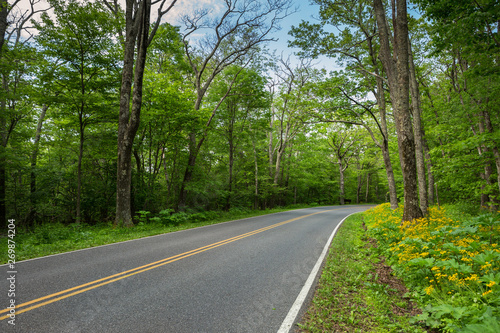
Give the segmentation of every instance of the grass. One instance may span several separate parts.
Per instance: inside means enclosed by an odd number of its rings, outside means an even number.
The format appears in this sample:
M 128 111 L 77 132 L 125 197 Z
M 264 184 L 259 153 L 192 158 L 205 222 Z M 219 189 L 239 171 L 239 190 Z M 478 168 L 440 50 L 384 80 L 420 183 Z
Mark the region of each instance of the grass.
M 25 260 L 55 254 L 140 238 L 210 225 L 250 217 L 281 212 L 289 210 L 314 206 L 306 205 L 263 210 L 250 210 L 234 209 L 229 212 L 208 212 L 189 215 L 183 213 L 181 223 L 162 223 L 159 218 L 138 218 L 141 222 L 130 228 L 116 228 L 110 223 L 104 223 L 95 225 L 79 224 L 64 225 L 60 224 L 46 224 L 37 226 L 31 231 L 16 230 L 15 240 L 15 255 L 16 261 Z M 5 235 L 0 238 L 0 249 L 4 249 L 0 254 L 0 264 L 8 263 L 8 237 Z
M 301 332 L 426 332 L 420 328 L 410 323 L 410 318 L 417 313 L 409 299 L 405 297 L 405 288 L 398 279 L 393 276 L 391 270 L 379 257 L 374 247 L 375 243 L 367 237 L 363 225 L 363 216 L 361 212 L 348 218 L 343 224 L 334 239 L 315 293 L 311 306 L 299 324 Z

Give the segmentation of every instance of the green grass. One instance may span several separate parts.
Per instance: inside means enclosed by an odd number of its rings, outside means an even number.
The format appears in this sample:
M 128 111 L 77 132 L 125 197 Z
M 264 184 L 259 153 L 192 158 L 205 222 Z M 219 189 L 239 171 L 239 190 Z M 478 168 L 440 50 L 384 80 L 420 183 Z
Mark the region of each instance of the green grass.
M 24 260 L 81 249 L 114 243 L 193 228 L 225 222 L 233 220 L 309 207 L 306 205 L 293 207 L 262 210 L 245 210 L 235 209 L 228 212 L 208 212 L 204 215 L 210 218 L 202 221 L 192 221 L 188 219 L 177 225 L 161 223 L 157 220 L 151 219 L 146 222 L 141 222 L 130 228 L 115 228 L 111 223 L 94 225 L 80 224 L 65 225 L 61 224 L 46 224 L 37 226 L 31 231 L 16 230 L 15 243 L 15 253 L 16 261 Z M 7 249 L 8 237 L 2 236 L 0 242 L 0 264 L 5 264 L 8 260 L 8 253 Z M 200 213 L 191 215 L 199 217 Z
M 299 325 L 301 332 L 425 332 L 418 327 L 410 324 L 410 319 L 414 310 L 411 302 L 405 298 L 400 282 L 389 274 L 390 270 L 379 258 L 365 234 L 363 227 L 362 214 L 358 213 L 348 218 L 342 225 L 334 239 L 328 256 L 312 303 L 306 314 Z

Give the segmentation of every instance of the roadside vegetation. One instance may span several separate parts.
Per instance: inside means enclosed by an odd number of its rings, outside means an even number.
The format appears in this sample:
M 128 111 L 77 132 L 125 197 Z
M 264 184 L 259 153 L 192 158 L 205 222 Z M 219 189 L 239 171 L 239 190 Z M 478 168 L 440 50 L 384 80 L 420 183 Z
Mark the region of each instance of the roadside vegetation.
M 299 332 L 426 332 L 419 327 L 410 323 L 411 317 L 419 313 L 415 305 L 407 295 L 407 290 L 400 280 L 393 276 L 391 268 L 385 263 L 384 258 L 380 256 L 374 240 L 369 238 L 363 226 L 363 213 L 358 213 L 348 218 L 343 224 L 334 238 L 322 272 L 314 298 L 310 307 L 299 325 Z
M 354 215 L 345 221 L 334 241 L 310 309 L 299 326 L 303 332 L 421 332 L 427 330 L 434 332 L 474 332 L 489 333 L 500 332 L 500 250 L 498 246 L 500 239 L 500 217 L 498 213 L 470 213 L 474 209 L 465 209 L 461 206 L 430 207 L 428 217 L 401 224 L 403 211 L 402 207 L 392 211 L 389 204 L 382 204 L 362 213 Z
M 228 211 L 210 211 L 174 213 L 168 209 L 157 214 L 153 214 L 147 211 L 139 211 L 136 216 L 137 223 L 132 227 L 128 228 L 115 227 L 111 222 L 92 225 L 81 223 L 75 223 L 68 225 L 60 223 L 48 223 L 35 226 L 29 229 L 18 229 L 15 236 L 16 246 L 16 260 L 18 261 L 103 245 L 166 233 L 189 229 L 239 219 L 281 212 L 294 209 L 319 206 L 315 203 L 307 205 L 294 205 L 282 208 L 259 210 L 253 210 L 241 208 L 233 208 Z M 8 262 L 8 251 L 1 251 L 0 256 L 0 265 Z M 8 236 L 4 235 L 0 237 L 0 248 L 7 249 Z
M 439 328 L 446 332 L 500 332 L 500 250 L 498 246 L 500 239 L 500 217 L 498 213 L 485 213 L 475 216 L 470 215 L 457 206 L 430 207 L 428 217 L 411 222 L 400 224 L 402 211 L 401 207 L 394 211 L 384 204 L 365 212 L 365 220 L 368 227 L 368 235 L 377 239 L 379 244 L 379 252 L 387 258 L 389 264 L 393 266 L 397 276 L 402 278 L 408 287 L 412 290 L 411 295 L 423 308 L 423 313 L 413 321 L 420 321 L 433 328 Z

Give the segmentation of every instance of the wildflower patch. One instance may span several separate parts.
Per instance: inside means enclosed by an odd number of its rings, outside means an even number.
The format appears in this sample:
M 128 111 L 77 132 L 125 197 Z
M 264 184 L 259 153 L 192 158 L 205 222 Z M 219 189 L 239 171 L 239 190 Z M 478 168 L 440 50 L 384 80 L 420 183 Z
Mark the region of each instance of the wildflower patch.
M 500 239 L 500 223 L 498 214 L 487 214 L 462 221 L 449 217 L 445 208 L 431 207 L 427 217 L 402 223 L 402 206 L 395 210 L 390 209 L 389 204 L 383 204 L 366 211 L 364 217 L 369 235 L 377 239 L 381 253 L 388 258 L 388 262 L 411 290 L 411 296 L 421 304 L 424 312 L 414 320 L 431 327 L 442 329 L 446 332 L 469 331 L 478 327 L 484 332 L 500 332 L 500 298 L 500 250 L 498 246 Z

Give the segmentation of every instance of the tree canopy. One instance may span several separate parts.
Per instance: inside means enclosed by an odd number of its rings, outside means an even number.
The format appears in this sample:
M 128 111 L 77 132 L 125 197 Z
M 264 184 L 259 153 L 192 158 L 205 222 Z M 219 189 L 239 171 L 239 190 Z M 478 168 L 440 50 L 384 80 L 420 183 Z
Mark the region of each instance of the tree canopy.
M 498 210 L 500 199 L 499 25 L 500 15 L 497 1 L 416 0 L 411 10 L 405 1 L 357 1 L 313 0 L 319 7 L 318 19 L 299 22 L 290 30 L 291 45 L 300 49 L 295 57 L 287 59 L 273 55 L 271 32 L 279 28 L 279 22 L 294 10 L 290 1 L 227 1 L 220 11 L 201 10 L 182 18 L 180 27 L 162 22 L 160 17 L 176 6 L 176 2 L 127 1 L 124 8 L 116 1 L 51 1 L 50 13 L 39 14 L 37 7 L 19 14 L 18 2 L 7 5 L 0 14 L 0 73 L 2 80 L 0 95 L 0 221 L 4 227 L 8 218 L 14 218 L 27 228 L 37 223 L 92 223 L 111 222 L 131 226 L 139 211 L 159 212 L 252 209 L 299 204 L 391 203 L 392 209 L 403 203 L 407 209 L 403 218 L 408 221 L 425 214 L 430 204 L 461 201 L 489 210 Z M 323 55 L 333 61 L 320 69 L 311 60 Z M 25 23 L 34 18 L 32 27 Z

